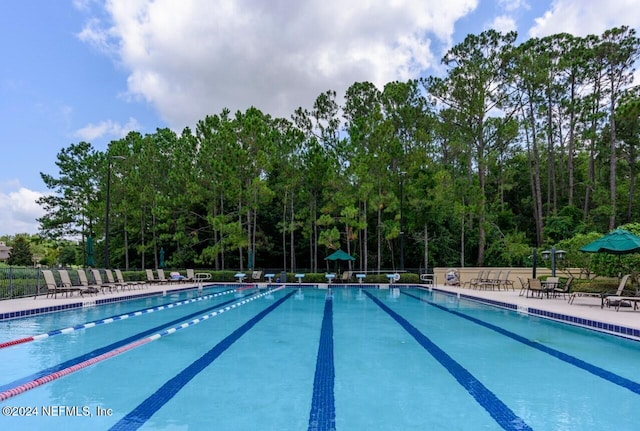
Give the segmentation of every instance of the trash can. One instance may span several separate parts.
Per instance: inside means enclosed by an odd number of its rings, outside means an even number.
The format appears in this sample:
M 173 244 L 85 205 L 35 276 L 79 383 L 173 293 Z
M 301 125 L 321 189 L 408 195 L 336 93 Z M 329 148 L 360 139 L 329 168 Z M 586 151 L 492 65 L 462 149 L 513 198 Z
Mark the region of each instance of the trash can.
M 280 282 L 282 283 L 286 283 L 287 281 L 287 275 L 286 271 L 281 271 L 280 278 Z

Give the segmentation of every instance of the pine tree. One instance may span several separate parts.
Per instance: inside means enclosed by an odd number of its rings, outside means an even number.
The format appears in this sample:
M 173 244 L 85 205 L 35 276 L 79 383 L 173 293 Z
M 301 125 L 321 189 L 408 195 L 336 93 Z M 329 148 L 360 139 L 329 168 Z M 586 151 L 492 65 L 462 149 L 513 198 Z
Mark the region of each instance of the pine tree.
M 14 241 L 13 247 L 10 253 L 8 261 L 8 265 L 19 266 L 30 266 L 34 263 L 32 262 L 33 257 L 28 240 L 23 236 L 17 236 Z

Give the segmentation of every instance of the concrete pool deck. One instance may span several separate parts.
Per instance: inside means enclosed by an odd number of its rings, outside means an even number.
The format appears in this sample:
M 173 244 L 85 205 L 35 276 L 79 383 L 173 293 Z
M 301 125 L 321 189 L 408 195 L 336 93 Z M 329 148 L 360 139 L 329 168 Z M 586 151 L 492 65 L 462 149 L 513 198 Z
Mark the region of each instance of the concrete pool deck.
M 618 335 L 640 341 L 640 311 L 634 311 L 632 307 L 620 307 L 618 312 L 614 307 L 601 307 L 602 302 L 599 297 L 577 297 L 572 304 L 568 304 L 568 297 L 546 298 L 520 296 L 520 289 L 495 291 L 491 290 L 480 290 L 450 286 L 438 285 L 432 289 L 438 292 L 445 292 L 468 299 L 474 300 L 533 315 Z
M 440 285 L 430 288 L 435 292 L 451 295 L 521 312 L 613 334 L 640 341 L 640 311 L 634 311 L 632 307 L 622 307 L 617 311 L 613 308 L 601 308 L 601 299 L 596 297 L 577 297 L 572 305 L 564 298 L 544 298 L 520 296 L 519 289 L 505 291 L 481 290 Z M 151 284 L 141 288 L 82 297 L 76 294 L 68 297 L 59 294 L 57 298 L 46 298 L 44 294 L 36 297 L 13 299 L 0 301 L 0 321 L 9 319 L 90 306 L 112 302 L 186 290 L 196 289 L 197 285 L 192 283 L 174 283 L 172 284 Z M 358 287 L 358 284 L 332 284 L 331 288 Z M 287 287 L 295 288 L 312 286 L 290 282 Z M 267 288 L 267 283 L 254 283 L 261 288 Z M 240 287 L 248 284 L 233 283 Z M 387 289 L 390 285 L 379 285 Z M 215 283 L 206 283 L 207 287 Z M 322 289 L 329 285 L 320 285 Z M 402 285 L 393 285 L 393 287 L 402 287 Z M 365 287 L 372 285 L 361 285 Z

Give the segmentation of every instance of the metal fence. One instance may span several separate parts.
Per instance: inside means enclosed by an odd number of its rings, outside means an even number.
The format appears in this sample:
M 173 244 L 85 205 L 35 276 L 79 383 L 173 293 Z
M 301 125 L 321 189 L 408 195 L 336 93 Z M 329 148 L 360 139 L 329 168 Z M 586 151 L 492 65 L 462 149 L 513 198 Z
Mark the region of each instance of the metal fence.
M 45 294 L 47 290 L 41 273 L 41 269 L 59 269 L 54 268 L 20 267 L 14 266 L 0 266 L 0 300 L 28 297 L 32 297 L 39 294 Z M 310 273 L 305 270 L 299 270 L 295 272 L 288 271 L 286 272 L 279 269 L 261 269 L 259 279 L 265 281 L 265 274 L 274 274 L 274 281 L 277 277 L 281 282 L 293 283 L 297 281 L 295 277 L 295 273 L 304 273 L 308 275 L 304 281 L 313 282 L 326 282 L 325 273 Z M 216 271 L 209 269 L 197 270 L 214 274 L 213 280 L 223 282 L 232 282 L 237 280 L 234 275 L 237 271 L 230 270 Z M 396 273 L 396 270 L 367 271 L 368 282 L 376 282 L 383 283 L 388 282 L 385 274 Z M 125 272 L 125 280 L 146 281 L 144 270 L 132 269 Z M 418 272 L 408 271 L 399 271 L 404 279 L 408 282 L 418 282 Z M 78 278 L 77 271 L 69 271 L 72 283 L 76 285 L 80 283 Z M 358 271 L 350 271 L 348 282 L 357 282 L 355 275 Z M 259 281 L 252 278 L 252 271 L 243 271 L 247 273 L 247 280 Z M 336 274 L 336 281 L 342 278 L 342 274 Z M 57 271 L 54 271 L 54 275 L 59 282 Z M 93 277 L 88 273 L 87 277 L 90 281 Z M 104 272 L 101 268 L 102 277 L 105 281 Z
M 0 300 L 29 297 L 47 293 L 47 289 L 41 271 L 44 269 L 52 269 L 55 281 L 60 285 L 60 278 L 57 269 L 70 269 L 72 268 L 24 267 L 6 266 L 0 268 Z M 76 270 L 69 270 L 69 276 L 73 285 L 80 285 L 80 280 Z M 141 276 L 142 272 L 137 272 L 133 271 L 128 278 L 132 280 L 142 280 Z M 90 272 L 85 269 L 87 274 L 87 278 L 90 282 L 94 281 Z M 106 282 L 104 272 L 101 268 L 102 279 Z
M 33 296 L 42 290 L 43 282 L 40 268 L 28 267 L 21 267 L 9 266 L 7 267 L 0 267 L 0 300 Z

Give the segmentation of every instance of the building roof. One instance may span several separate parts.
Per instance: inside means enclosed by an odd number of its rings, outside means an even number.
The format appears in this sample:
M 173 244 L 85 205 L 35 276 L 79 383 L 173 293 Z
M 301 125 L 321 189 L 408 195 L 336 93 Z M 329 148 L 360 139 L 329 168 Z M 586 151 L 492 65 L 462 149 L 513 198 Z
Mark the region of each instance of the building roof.
M 5 261 L 9 259 L 9 255 L 12 249 L 12 247 L 8 247 L 4 242 L 0 242 L 0 261 Z

